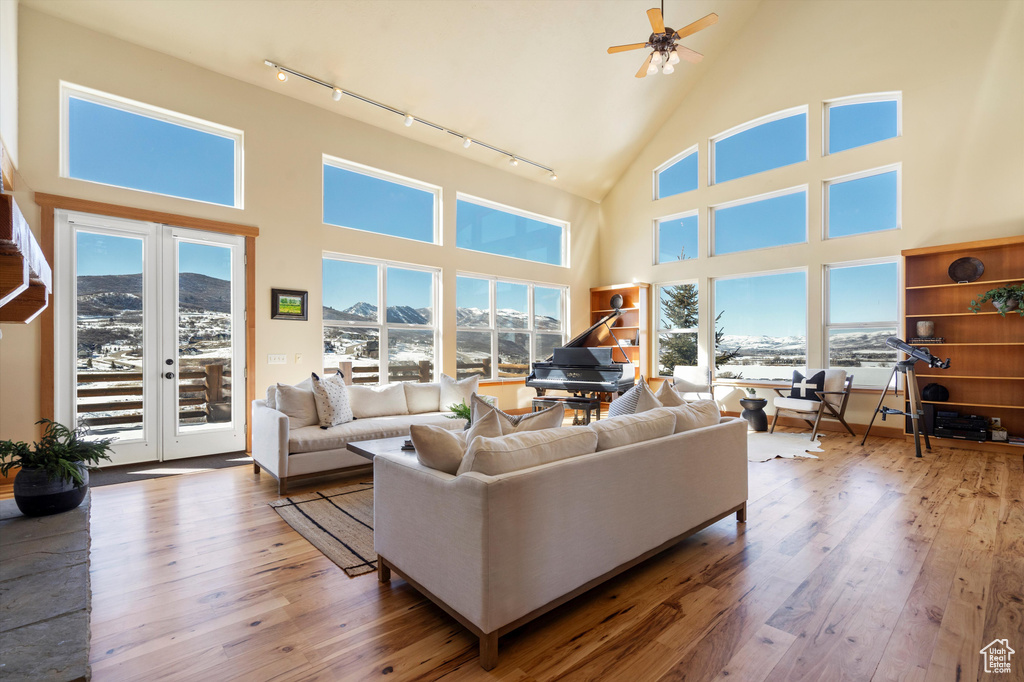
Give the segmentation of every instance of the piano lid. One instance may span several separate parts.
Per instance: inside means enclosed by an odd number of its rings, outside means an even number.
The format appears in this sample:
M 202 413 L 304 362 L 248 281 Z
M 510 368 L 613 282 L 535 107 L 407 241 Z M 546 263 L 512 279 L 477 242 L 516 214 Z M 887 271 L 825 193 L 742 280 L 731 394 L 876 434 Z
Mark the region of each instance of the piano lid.
M 617 309 L 606 315 L 586 330 L 565 343 L 562 347 L 606 346 L 615 345 L 616 341 L 609 330 L 610 323 L 622 315 L 621 310 Z M 546 359 L 552 361 L 553 355 Z

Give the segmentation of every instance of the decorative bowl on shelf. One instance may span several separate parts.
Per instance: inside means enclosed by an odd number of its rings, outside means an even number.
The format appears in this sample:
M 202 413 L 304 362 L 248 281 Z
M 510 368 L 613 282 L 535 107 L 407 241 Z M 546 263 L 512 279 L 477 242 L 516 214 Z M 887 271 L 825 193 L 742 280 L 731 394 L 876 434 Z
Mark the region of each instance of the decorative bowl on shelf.
M 948 269 L 948 275 L 954 282 L 961 283 L 967 283 L 975 281 L 981 277 L 984 272 L 984 263 L 975 257 L 963 257 L 952 262 Z

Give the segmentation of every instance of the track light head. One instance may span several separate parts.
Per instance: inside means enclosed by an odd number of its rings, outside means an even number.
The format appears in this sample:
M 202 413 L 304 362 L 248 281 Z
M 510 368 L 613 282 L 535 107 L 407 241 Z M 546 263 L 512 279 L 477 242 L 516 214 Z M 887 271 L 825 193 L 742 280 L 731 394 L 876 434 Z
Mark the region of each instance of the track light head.
M 473 142 L 471 138 L 466 137 L 463 140 L 462 146 L 466 149 L 469 149 Z
M 513 156 L 514 157 L 510 157 L 508 162 L 510 166 L 515 167 L 519 165 L 519 161 Z
M 404 125 L 405 127 L 409 127 L 413 124 L 414 120 L 415 120 L 413 116 L 409 115 L 406 115 L 404 121 Z
M 341 100 L 343 95 L 343 91 L 339 88 L 334 88 L 332 92 L 332 99 L 336 102 Z
M 276 76 L 280 82 L 286 82 L 288 79 L 288 74 L 282 70 L 278 69 Z
M 549 179 L 553 181 L 555 181 L 559 178 L 558 177 L 555 172 L 552 171 L 549 176 Z

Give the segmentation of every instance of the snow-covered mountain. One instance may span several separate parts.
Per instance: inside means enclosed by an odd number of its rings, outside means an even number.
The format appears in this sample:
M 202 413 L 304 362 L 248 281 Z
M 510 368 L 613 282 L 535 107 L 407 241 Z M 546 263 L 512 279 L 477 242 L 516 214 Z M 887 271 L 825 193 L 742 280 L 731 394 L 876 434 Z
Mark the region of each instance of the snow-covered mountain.
M 739 348 L 742 356 L 805 354 L 806 350 L 806 338 L 802 336 L 790 336 L 782 337 L 747 335 L 725 335 L 719 346 L 722 350 L 733 350 Z M 834 351 L 882 352 L 891 353 L 892 351 L 885 344 L 885 339 L 894 333 L 891 329 L 886 330 L 855 330 L 833 334 L 829 338 L 830 349 Z
M 489 323 L 489 314 L 488 310 L 471 307 L 458 307 L 456 311 L 456 324 L 461 327 L 486 327 Z M 513 309 L 497 309 L 496 314 L 498 328 L 519 329 L 526 329 L 528 325 L 528 317 L 527 313 Z M 557 319 L 547 316 L 536 316 L 536 330 L 558 330 L 560 325 Z

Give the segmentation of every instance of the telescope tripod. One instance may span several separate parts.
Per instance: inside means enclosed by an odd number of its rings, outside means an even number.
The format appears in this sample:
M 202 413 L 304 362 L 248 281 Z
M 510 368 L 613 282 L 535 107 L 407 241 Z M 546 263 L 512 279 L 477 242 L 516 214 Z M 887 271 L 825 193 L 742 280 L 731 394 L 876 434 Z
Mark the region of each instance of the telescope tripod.
M 887 415 L 898 415 L 910 417 L 915 441 L 916 457 L 922 458 L 920 438 L 921 433 L 923 432 L 926 449 L 931 450 L 927 431 L 920 428 L 919 421 L 923 413 L 919 391 L 914 366 L 918 360 L 912 357 L 896 363 L 883 390 L 862 442 L 862 447 L 865 443 L 876 416 L 881 413 L 884 422 Z M 909 412 L 887 407 L 882 405 L 888 390 L 888 386 L 898 372 L 904 374 L 907 399 L 910 405 Z M 899 394 L 894 386 L 894 396 Z

